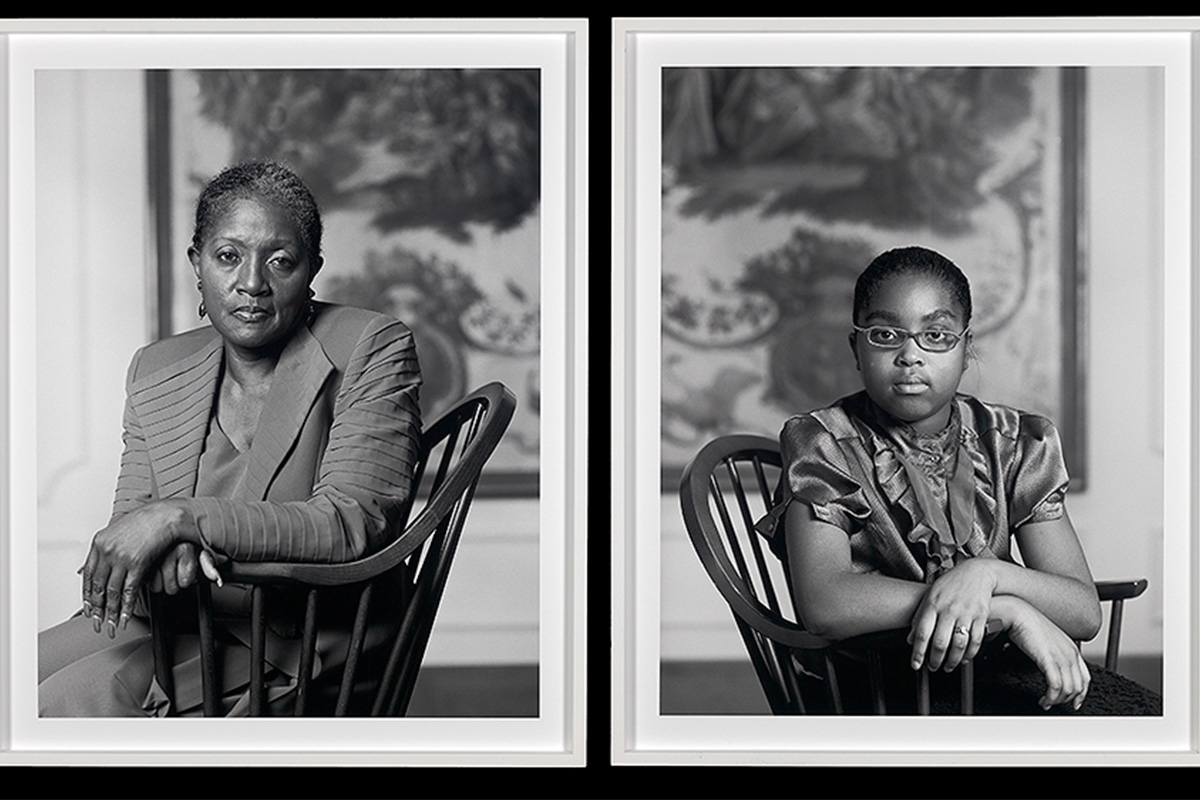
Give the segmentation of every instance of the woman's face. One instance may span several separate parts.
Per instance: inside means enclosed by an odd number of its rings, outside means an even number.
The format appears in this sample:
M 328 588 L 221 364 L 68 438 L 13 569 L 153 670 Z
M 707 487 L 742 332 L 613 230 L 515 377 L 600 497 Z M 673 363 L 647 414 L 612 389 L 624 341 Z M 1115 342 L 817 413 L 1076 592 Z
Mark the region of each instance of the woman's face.
M 970 334 L 960 339 L 954 348 L 946 352 L 930 352 L 922 349 L 912 337 L 907 337 L 898 349 L 886 349 L 869 344 L 865 333 L 854 332 L 850 341 L 866 390 L 875 403 L 897 419 L 905 421 L 920 433 L 937 433 L 949 422 L 950 407 L 966 366 L 966 353 Z M 902 274 L 885 281 L 855 323 L 861 327 L 880 325 L 896 327 L 912 332 L 935 329 L 961 334 L 966 326 L 963 310 L 942 282 L 924 275 Z
M 189 257 L 202 286 L 202 297 L 213 325 L 229 345 L 251 352 L 264 350 L 283 343 L 303 320 L 309 305 L 309 286 L 320 265 L 320 259 L 311 257 L 304 246 L 299 232 L 286 213 L 275 204 L 251 198 L 242 198 L 234 201 L 224 213 L 215 220 L 200 250 L 189 249 Z

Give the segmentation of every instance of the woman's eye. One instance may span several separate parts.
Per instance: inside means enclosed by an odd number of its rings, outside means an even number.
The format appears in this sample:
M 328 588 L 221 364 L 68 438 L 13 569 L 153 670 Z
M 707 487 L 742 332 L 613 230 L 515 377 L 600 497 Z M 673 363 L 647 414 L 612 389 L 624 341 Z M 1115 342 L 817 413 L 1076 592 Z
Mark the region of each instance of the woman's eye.
M 228 250 L 221 250 L 216 254 L 216 258 L 219 262 L 230 264 L 235 263 L 240 259 L 236 251 Z
M 939 330 L 935 330 L 924 331 L 924 335 L 927 341 L 935 343 L 940 343 L 946 340 L 948 333 L 947 331 Z
M 278 255 L 271 258 L 269 262 L 273 267 L 285 270 L 289 270 L 295 266 L 295 260 L 286 255 Z
M 876 340 L 882 343 L 890 343 L 895 341 L 897 337 L 896 332 L 890 329 L 881 328 L 876 330 L 875 335 Z

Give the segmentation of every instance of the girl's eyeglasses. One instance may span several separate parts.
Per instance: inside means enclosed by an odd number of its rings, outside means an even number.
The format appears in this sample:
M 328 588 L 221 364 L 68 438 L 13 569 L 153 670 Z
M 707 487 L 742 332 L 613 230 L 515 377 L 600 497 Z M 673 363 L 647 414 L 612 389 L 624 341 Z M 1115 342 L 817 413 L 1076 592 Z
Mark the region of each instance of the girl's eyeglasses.
M 899 349 L 909 337 L 914 339 L 920 348 L 926 351 L 938 353 L 952 351 L 967 333 L 969 328 L 960 333 L 935 328 L 913 332 L 899 327 L 883 326 L 860 327 L 855 325 L 853 329 L 866 335 L 866 340 L 870 345 L 883 349 Z

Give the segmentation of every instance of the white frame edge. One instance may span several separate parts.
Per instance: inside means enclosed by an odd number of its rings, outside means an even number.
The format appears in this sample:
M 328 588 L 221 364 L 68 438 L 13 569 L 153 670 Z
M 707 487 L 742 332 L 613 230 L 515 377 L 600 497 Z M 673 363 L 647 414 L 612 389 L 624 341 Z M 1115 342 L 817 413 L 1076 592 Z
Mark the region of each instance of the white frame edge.
M 1183 658 L 1188 662 L 1187 688 L 1193 701 L 1186 714 L 1187 746 L 1163 752 L 999 751 L 796 750 L 787 746 L 699 749 L 658 744 L 651 748 L 638 746 L 639 724 L 645 722 L 634 696 L 638 674 L 635 661 L 645 633 L 637 630 L 638 603 L 648 593 L 634 580 L 638 514 L 633 462 L 637 455 L 634 358 L 638 348 L 632 261 L 637 235 L 658 236 L 658 231 L 636 232 L 634 113 L 630 92 L 634 78 L 630 42 L 639 34 L 793 32 L 1110 32 L 1191 33 L 1191 82 L 1200 76 L 1198 48 L 1200 17 L 1094 18 L 940 18 L 712 19 L 614 19 L 612 29 L 612 138 L 613 142 L 612 281 L 612 458 L 614 463 L 611 508 L 612 599 L 613 643 L 611 662 L 612 720 L 611 763 L 629 765 L 911 765 L 915 763 L 934 765 L 1200 765 L 1200 711 L 1194 701 L 1200 688 L 1196 667 L 1200 660 L 1195 613 L 1200 575 L 1195 546 L 1186 549 L 1186 558 L 1167 576 L 1186 583 L 1190 609 L 1181 609 L 1189 636 Z M 1197 399 L 1200 395 L 1195 346 L 1200 329 L 1195 313 L 1200 306 L 1200 291 L 1193 280 L 1179 298 L 1167 298 L 1167 310 L 1179 313 L 1183 321 L 1168 321 L 1166 338 L 1184 368 L 1185 397 L 1166 396 L 1164 414 L 1187 420 L 1188 436 L 1173 452 L 1184 469 L 1165 489 L 1186 507 L 1191 542 L 1197 541 L 1200 524 L 1197 520 L 1195 478 L 1200 457 Z M 1200 144 L 1193 135 L 1189 150 L 1192 178 L 1181 201 L 1193 211 L 1189 222 L 1169 219 L 1166 226 L 1188 242 L 1189 276 L 1200 262 L 1200 228 L 1194 213 L 1200 193 Z M 1200 105 L 1192 101 L 1190 118 L 1193 132 L 1200 129 Z

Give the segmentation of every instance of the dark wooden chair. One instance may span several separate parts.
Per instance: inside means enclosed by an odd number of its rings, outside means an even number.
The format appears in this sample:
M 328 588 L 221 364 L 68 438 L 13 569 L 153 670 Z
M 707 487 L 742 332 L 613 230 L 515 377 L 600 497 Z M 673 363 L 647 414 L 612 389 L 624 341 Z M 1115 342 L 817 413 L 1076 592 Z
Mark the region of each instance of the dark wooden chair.
M 882 632 L 833 642 L 807 632 L 795 616 L 788 573 L 754 526 L 769 510 L 782 467 L 778 441 L 762 436 L 736 435 L 717 438 L 701 449 L 684 471 L 679 491 L 687 533 L 710 579 L 729 606 L 773 715 L 807 714 L 805 694 L 812 703 L 812 690 L 801 690 L 800 666 L 817 664 L 824 695 L 816 699 L 835 714 L 844 713 L 843 697 L 839 688 L 837 664 L 849 660 L 866 666 L 873 713 L 887 714 L 881 654 L 903 645 L 908 630 Z M 1111 603 L 1105 667 L 1116 672 L 1124 601 L 1142 594 L 1147 584 L 1146 580 L 1097 582 L 1100 599 Z M 975 686 L 970 662 L 960 668 L 960 713 L 973 714 Z M 929 671 L 914 671 L 917 714 L 930 714 Z
M 511 421 L 517 401 L 501 383 L 489 383 L 462 400 L 423 430 L 413 492 L 402 531 L 387 548 L 356 561 L 337 564 L 261 562 L 232 562 L 221 567 L 224 583 L 247 586 L 251 599 L 250 715 L 266 714 L 265 653 L 270 599 L 284 592 L 304 601 L 299 673 L 294 706 L 295 716 L 405 716 L 462 529 L 483 469 Z M 205 716 L 219 716 L 222 712 L 213 615 L 212 591 L 208 581 L 200 580 L 196 588 Z M 348 633 L 343 667 L 334 675 L 311 680 L 317 632 L 332 622 Z M 172 639 L 161 610 L 164 597 L 151 595 L 151 608 L 157 680 L 169 697 L 174 697 L 170 653 Z M 369 625 L 383 618 L 391 644 L 380 649 L 387 656 L 364 658 L 363 649 Z

